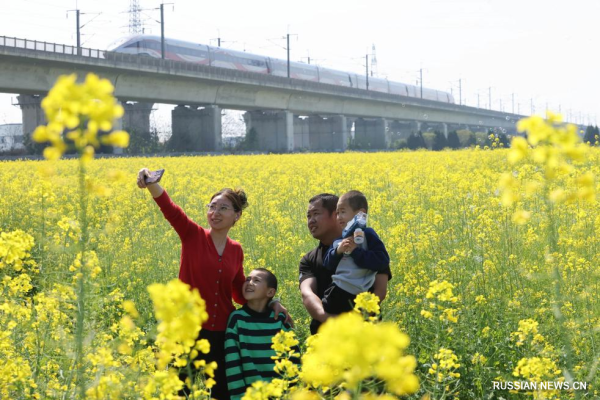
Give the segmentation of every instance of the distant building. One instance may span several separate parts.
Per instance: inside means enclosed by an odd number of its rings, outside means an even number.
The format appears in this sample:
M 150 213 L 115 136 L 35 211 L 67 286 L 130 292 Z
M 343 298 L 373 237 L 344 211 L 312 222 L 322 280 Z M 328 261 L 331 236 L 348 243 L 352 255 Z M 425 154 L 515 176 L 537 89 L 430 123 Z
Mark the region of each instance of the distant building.
M 22 124 L 5 124 L 0 126 L 0 152 L 6 152 L 14 150 L 24 150 L 24 142 L 23 144 L 24 137 L 23 132 L 23 128 Z

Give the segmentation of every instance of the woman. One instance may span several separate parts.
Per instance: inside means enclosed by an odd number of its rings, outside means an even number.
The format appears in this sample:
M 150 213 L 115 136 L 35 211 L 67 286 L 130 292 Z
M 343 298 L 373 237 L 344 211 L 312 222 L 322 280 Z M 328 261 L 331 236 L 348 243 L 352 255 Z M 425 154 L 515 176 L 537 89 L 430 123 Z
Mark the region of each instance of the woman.
M 245 281 L 243 266 L 243 252 L 240 244 L 228 237 L 228 232 L 241 217 L 243 210 L 248 205 L 245 193 L 241 190 L 224 189 L 214 194 L 207 206 L 207 219 L 210 229 L 205 229 L 188 218 L 184 211 L 171 200 L 167 193 L 158 183 L 146 184 L 144 179 L 150 176 L 150 172 L 146 167 L 138 172 L 137 185 L 141 188 L 147 188 L 160 208 L 164 216 L 173 227 L 181 239 L 182 245 L 179 279 L 193 288 L 197 288 L 205 302 L 209 318 L 202 326 L 200 337 L 210 341 L 210 353 L 202 356 L 207 362 L 216 361 L 218 365 L 215 375 L 216 384 L 212 389 L 212 397 L 221 400 L 229 399 L 225 375 L 224 337 L 229 315 L 235 308 L 232 303 L 232 299 L 241 306 L 246 303 L 242 293 L 242 286 Z M 276 301 L 273 305 L 276 315 L 283 311 L 289 319 L 287 311 Z

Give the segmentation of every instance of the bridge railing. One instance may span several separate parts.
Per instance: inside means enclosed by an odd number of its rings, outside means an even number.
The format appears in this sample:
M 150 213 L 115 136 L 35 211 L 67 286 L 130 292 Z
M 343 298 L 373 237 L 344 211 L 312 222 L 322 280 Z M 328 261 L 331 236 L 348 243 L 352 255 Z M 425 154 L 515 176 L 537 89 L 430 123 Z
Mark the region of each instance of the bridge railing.
M 323 88 L 332 88 L 339 94 L 371 96 L 409 103 L 417 99 L 394 94 L 369 91 L 362 89 L 353 88 L 288 78 L 277 76 L 261 74 L 253 72 L 228 69 L 182 61 L 166 60 L 160 58 L 144 57 L 134 54 L 115 52 L 67 45 L 13 37 L 0 36 L 0 46 L 61 54 L 72 56 L 81 56 L 96 59 L 101 59 L 111 62 L 123 62 L 139 66 L 165 68 L 174 72 L 209 74 L 219 78 L 242 79 L 247 79 L 284 84 L 292 84 L 299 89 L 308 90 L 319 90 Z M 420 104 L 435 107 L 456 107 L 455 104 L 440 103 L 432 100 L 418 99 Z M 500 116 L 504 113 L 490 110 L 489 112 L 496 113 Z M 471 108 L 474 110 L 488 112 L 488 110 Z M 460 106 L 467 109 L 470 107 Z
M 105 59 L 105 52 L 101 50 L 75 46 L 31 40 L 13 37 L 0 36 L 0 46 L 2 46 L 25 49 L 72 55 L 77 55 L 87 57 Z

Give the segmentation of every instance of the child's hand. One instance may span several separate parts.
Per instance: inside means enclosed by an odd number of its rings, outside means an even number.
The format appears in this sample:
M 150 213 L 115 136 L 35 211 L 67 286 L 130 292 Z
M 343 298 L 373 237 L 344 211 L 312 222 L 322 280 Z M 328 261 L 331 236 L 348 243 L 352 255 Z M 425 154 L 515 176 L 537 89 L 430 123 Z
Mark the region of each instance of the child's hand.
M 352 252 L 357 246 L 353 238 L 347 238 L 343 240 L 342 240 L 337 249 L 337 253 L 340 254 L 344 254 L 342 253 L 348 254 Z

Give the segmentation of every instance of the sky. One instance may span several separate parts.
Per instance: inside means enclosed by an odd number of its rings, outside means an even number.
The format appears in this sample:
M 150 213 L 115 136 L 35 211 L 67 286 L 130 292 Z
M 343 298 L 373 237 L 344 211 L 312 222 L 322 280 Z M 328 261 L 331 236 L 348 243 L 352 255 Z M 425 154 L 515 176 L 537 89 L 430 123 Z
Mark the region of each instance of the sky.
M 165 0 L 165 37 L 199 43 L 216 45 L 219 36 L 224 47 L 285 59 L 285 34 L 291 34 L 291 60 L 307 62 L 309 56 L 311 63 L 342 70 L 364 73 L 365 54 L 372 58 L 374 44 L 378 76 L 401 82 L 415 84 L 422 70 L 424 86 L 453 93 L 457 102 L 461 96 L 463 104 L 488 108 L 490 90 L 493 109 L 512 112 L 514 99 L 514 112 L 530 115 L 532 102 L 535 114 L 543 114 L 546 108 L 564 114 L 571 122 L 599 124 L 600 114 L 600 86 L 598 56 L 600 45 L 600 1 L 596 0 L 413 0 L 366 1 L 312 0 L 294 1 L 275 0 L 231 1 Z M 75 8 L 81 11 L 82 46 L 107 50 L 114 41 L 129 34 L 130 0 L 0 0 L 0 35 L 69 44 L 76 44 Z M 160 0 L 138 0 L 145 33 L 160 35 Z M 13 105 L 17 95 L 0 94 L 0 124 L 21 122 L 20 110 Z M 160 107 L 166 119 L 172 106 Z

